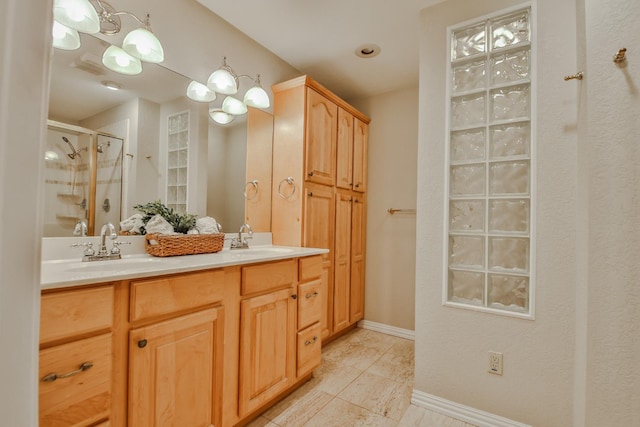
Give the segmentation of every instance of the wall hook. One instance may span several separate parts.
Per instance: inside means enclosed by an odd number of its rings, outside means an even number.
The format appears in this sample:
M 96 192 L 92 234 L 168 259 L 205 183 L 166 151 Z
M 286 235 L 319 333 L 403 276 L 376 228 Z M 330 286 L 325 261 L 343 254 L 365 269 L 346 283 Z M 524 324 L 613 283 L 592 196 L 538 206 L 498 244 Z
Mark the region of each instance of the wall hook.
M 574 79 L 581 80 L 582 80 L 584 76 L 583 72 L 579 72 L 573 75 L 565 76 L 564 79 L 566 81 Z
M 627 49 L 625 48 L 621 48 L 617 53 L 613 55 L 613 62 L 618 63 L 624 62 L 626 59 L 626 53 Z

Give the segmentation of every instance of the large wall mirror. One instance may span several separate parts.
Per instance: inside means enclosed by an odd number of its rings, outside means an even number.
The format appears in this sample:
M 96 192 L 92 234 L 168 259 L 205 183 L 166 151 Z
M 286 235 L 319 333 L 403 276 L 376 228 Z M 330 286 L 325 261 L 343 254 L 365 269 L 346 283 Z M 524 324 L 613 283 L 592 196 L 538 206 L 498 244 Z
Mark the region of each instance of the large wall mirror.
M 133 206 L 159 199 L 170 206 L 203 216 L 211 216 L 221 223 L 225 232 L 236 232 L 244 222 L 250 222 L 255 231 L 270 231 L 270 192 L 272 117 L 268 112 L 250 109 L 249 113 L 224 126 L 216 124 L 208 118 L 209 105 L 188 100 L 184 93 L 191 79 L 157 64 L 144 63 L 142 73 L 133 77 L 110 71 L 102 65 L 101 56 L 109 44 L 91 35 L 81 34 L 81 48 L 71 51 L 54 49 L 52 65 L 45 177 L 46 214 L 44 228 L 44 237 L 72 236 L 81 231 L 79 223 L 86 223 L 89 234 L 97 234 L 104 222 L 116 223 L 136 212 Z

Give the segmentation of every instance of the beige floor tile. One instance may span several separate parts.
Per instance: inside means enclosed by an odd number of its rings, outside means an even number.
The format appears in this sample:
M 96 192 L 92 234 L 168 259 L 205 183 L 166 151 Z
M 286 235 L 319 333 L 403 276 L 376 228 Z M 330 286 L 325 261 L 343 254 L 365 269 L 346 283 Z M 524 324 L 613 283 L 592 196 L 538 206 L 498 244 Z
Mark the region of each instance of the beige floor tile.
M 418 427 L 474 427 L 467 423 L 427 409 L 425 409 L 425 413 Z
M 261 416 L 250 423 L 245 426 L 247 427 L 279 427 L 279 426 L 271 422 L 266 418 L 262 416 Z
M 349 342 L 349 343 L 335 347 L 323 354 L 323 358 L 330 360 L 342 365 L 351 366 L 358 369 L 363 370 L 367 369 L 383 355 L 385 351 L 374 347 Z
M 414 347 L 414 341 L 406 339 L 400 339 L 400 341 L 396 342 L 387 352 L 400 355 L 404 355 L 414 357 L 415 353 Z
M 263 416 L 279 426 L 295 427 L 303 425 L 335 397 L 317 389 L 313 384 L 307 383 L 286 398 L 275 405 L 263 414 Z
M 334 398 L 305 425 L 305 427 L 334 427 L 363 426 L 371 416 L 370 412 L 363 408 L 338 398 Z
M 362 407 L 374 413 L 397 421 L 402 417 L 410 403 L 412 388 L 383 377 L 365 372 L 361 375 L 339 394 L 338 397 L 352 403 Z
M 348 337 L 348 341 L 352 344 L 357 344 L 377 349 L 383 352 L 388 350 L 403 339 L 401 338 L 365 329 L 357 328 Z
M 413 384 L 414 380 L 414 359 L 412 355 L 401 355 L 388 352 L 382 356 L 367 369 L 367 372 L 377 375 L 399 382 L 406 384 Z
M 350 366 L 342 365 L 330 360 L 324 360 L 321 364 L 314 372 L 314 376 L 309 383 L 319 390 L 334 396 L 338 394 L 359 376 L 364 371 Z
M 400 421 L 399 427 L 419 427 L 422 420 L 426 412 L 426 409 L 419 407 L 415 405 L 409 405 L 403 416 Z

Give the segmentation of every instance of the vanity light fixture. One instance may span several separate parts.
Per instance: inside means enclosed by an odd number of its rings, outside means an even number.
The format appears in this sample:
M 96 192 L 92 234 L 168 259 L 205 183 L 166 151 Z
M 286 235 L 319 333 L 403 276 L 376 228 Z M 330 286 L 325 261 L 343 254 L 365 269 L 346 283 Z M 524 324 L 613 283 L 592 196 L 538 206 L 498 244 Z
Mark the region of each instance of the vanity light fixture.
M 75 50 L 79 48 L 81 44 L 78 31 L 72 28 L 70 28 L 62 24 L 57 21 L 54 21 L 52 30 L 53 40 L 53 46 L 56 48 L 66 50 Z
M 195 101 L 202 102 L 213 102 L 216 98 L 216 93 L 207 86 L 203 84 L 196 81 L 192 81 L 187 88 L 187 96 L 191 99 Z
M 214 108 L 216 109 L 210 109 L 209 111 L 209 115 L 214 122 L 224 125 L 229 123 L 233 121 L 234 117 L 231 115 L 218 108 Z
M 92 34 L 100 32 L 100 19 L 95 8 L 91 4 L 88 0 L 54 0 L 54 20 L 65 26 L 81 32 Z
M 142 73 L 142 65 L 140 60 L 130 55 L 122 49 L 114 45 L 112 45 L 105 50 L 102 59 L 103 64 L 109 69 L 118 73 L 128 75 L 136 75 Z
M 233 120 L 232 115 L 241 115 L 246 113 L 249 106 L 262 109 L 270 108 L 270 100 L 266 91 L 262 88 L 260 80 L 260 75 L 258 74 L 255 79 L 248 75 L 238 75 L 226 62 L 225 56 L 221 66 L 210 75 L 205 85 L 196 81 L 192 81 L 187 88 L 187 95 L 190 99 L 201 102 L 211 102 L 216 99 L 216 93 L 226 95 L 220 108 L 210 108 L 210 117 L 217 123 L 222 124 L 226 124 Z M 241 100 L 231 95 L 235 95 L 238 91 L 239 87 L 239 82 L 241 78 L 247 78 L 253 81 L 253 86 L 246 92 Z

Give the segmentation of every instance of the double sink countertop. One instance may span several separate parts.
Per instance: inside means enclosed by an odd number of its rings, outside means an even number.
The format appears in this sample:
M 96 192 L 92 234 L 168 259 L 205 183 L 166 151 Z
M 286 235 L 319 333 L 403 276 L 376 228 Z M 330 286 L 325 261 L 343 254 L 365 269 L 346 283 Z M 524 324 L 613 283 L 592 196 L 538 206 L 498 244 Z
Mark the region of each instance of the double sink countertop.
M 255 233 L 249 249 L 229 249 L 227 238 L 223 249 L 216 253 L 167 257 L 153 257 L 144 251 L 144 236 L 120 236 L 118 240 L 132 243 L 122 247 L 122 259 L 117 260 L 82 262 L 83 248 L 71 248 L 71 244 L 92 241 L 96 247 L 100 237 L 72 238 L 42 238 L 41 289 L 69 287 L 88 284 L 202 270 L 207 269 L 254 263 L 308 256 L 327 253 L 328 249 L 279 246 L 272 246 L 270 233 Z M 112 246 L 110 240 L 106 246 Z M 238 235 L 234 234 L 227 237 Z

